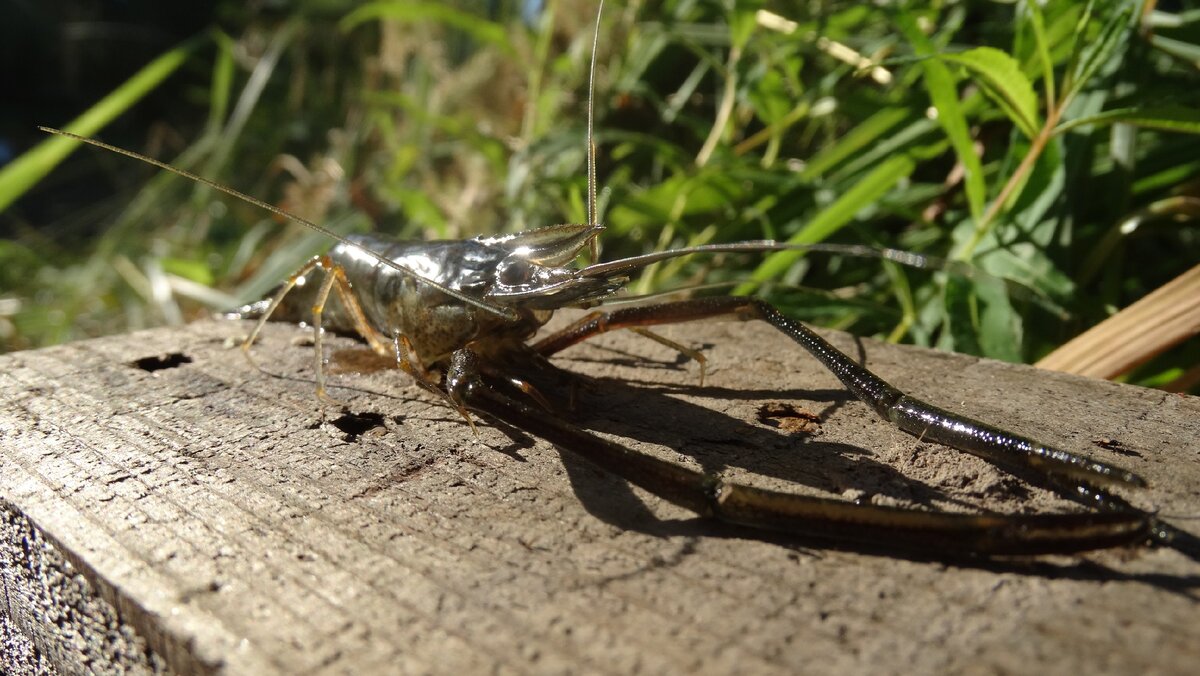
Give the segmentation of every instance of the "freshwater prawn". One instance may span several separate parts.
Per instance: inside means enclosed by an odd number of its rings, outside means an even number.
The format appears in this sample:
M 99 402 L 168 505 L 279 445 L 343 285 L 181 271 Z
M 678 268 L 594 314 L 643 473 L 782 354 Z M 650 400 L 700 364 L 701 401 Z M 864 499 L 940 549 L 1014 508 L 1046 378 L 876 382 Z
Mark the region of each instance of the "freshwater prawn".
M 1145 480 L 1128 470 L 1060 449 L 938 407 L 900 391 L 764 300 L 747 297 L 708 297 L 590 312 L 563 329 L 529 342 L 559 308 L 594 308 L 619 291 L 632 273 L 661 260 L 695 254 L 825 249 L 854 254 L 855 247 L 796 245 L 765 240 L 684 248 L 597 263 L 598 239 L 603 229 L 596 212 L 596 160 L 592 117 L 598 20 L 591 58 L 587 134 L 588 223 L 556 225 L 512 234 L 439 241 L 399 241 L 364 235 L 344 237 L 248 195 L 142 155 L 70 133 L 42 128 L 171 171 L 297 222 L 336 241 L 328 253 L 315 257 L 290 277 L 271 298 L 243 309 L 242 315 L 259 320 L 242 345 L 247 354 L 268 319 L 291 315 L 295 308 L 311 310 L 318 396 L 325 398 L 323 330 L 352 331 L 473 424 L 474 414 L 494 418 L 544 439 L 668 501 L 714 519 L 752 528 L 853 544 L 918 552 L 926 556 L 1048 554 L 1150 543 L 1177 547 L 1195 538 L 1132 506 L 1109 488 L 1145 488 Z M 675 344 L 650 332 L 652 326 L 716 317 L 763 320 L 820 361 L 848 390 L 885 420 L 907 433 L 978 456 L 1090 507 L 1087 512 L 1039 514 L 970 514 L 935 512 L 856 503 L 751 487 L 638 452 L 580 428 L 555 415 L 527 375 L 557 370 L 548 359 L 566 348 L 608 331 L 631 328 L 678 349 Z M 871 254 L 920 266 L 920 256 L 885 250 Z M 586 248 L 591 251 L 591 265 L 571 265 Z M 284 303 L 299 286 L 306 290 Z

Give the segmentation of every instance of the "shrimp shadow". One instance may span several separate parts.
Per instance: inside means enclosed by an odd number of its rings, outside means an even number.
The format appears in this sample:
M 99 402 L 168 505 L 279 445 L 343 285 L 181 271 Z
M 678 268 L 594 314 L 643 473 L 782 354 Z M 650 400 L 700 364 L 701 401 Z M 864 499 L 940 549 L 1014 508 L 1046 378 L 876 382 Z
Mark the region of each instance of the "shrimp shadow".
M 843 390 L 793 391 L 763 390 L 752 392 L 715 387 L 686 387 L 589 378 L 558 369 L 533 382 L 549 401 L 574 401 L 573 410 L 550 413 L 577 426 L 580 430 L 651 445 L 671 449 L 699 464 L 702 472 L 714 474 L 738 470 L 808 488 L 810 492 L 838 495 L 850 492 L 864 497 L 878 495 L 903 503 L 935 508 L 937 504 L 966 504 L 932 486 L 906 476 L 892 466 L 875 460 L 871 451 L 851 444 L 823 441 L 744 420 L 670 395 L 681 392 L 716 399 L 778 399 L 782 397 L 818 402 L 825 407 L 820 418 L 854 397 Z M 605 472 L 570 452 L 560 454 L 577 497 L 592 515 L 615 526 L 661 536 L 678 534 L 675 523 L 661 521 L 650 511 L 625 480 Z M 508 455 L 529 446 L 518 439 L 522 434 L 515 425 L 504 423 L 497 426 L 509 439 Z
M 859 491 L 932 507 L 935 501 L 958 503 L 937 488 L 924 484 L 872 459 L 871 451 L 857 446 L 797 437 L 679 399 L 676 395 L 717 399 L 763 400 L 785 398 L 824 403 L 821 419 L 856 399 L 841 389 L 803 390 L 738 389 L 584 377 L 562 370 L 547 384 L 538 379 L 537 386 L 554 401 L 567 401 L 564 389 L 570 382 L 586 384 L 573 390 L 584 393 L 574 410 L 556 412 L 586 430 L 669 448 L 694 460 L 708 473 L 734 467 L 827 493 Z M 922 554 L 887 544 L 859 544 L 752 529 L 697 517 L 665 520 L 654 513 L 626 481 L 597 467 L 571 451 L 558 451 L 576 497 L 591 515 L 612 526 L 661 538 L 680 539 L 677 553 L 647 565 L 652 568 L 672 567 L 692 555 L 697 540 L 708 537 L 758 540 L 819 556 L 821 551 L 849 551 L 875 556 L 1046 578 L 1096 582 L 1123 581 L 1145 584 L 1199 601 L 1200 575 L 1130 574 L 1083 557 L 1066 563 L 1035 558 L 997 558 Z M 520 452 L 535 445 L 532 436 L 489 415 L 489 419 L 511 442 L 501 451 L 522 462 Z M 1195 560 L 1200 560 L 1200 545 L 1194 536 L 1175 549 Z M 350 390 L 398 399 L 411 399 L 360 387 L 345 387 Z M 307 382 L 311 379 L 272 373 L 282 380 Z M 1022 477 L 1037 485 L 1038 477 Z
M 772 544 L 800 555 L 822 557 L 822 552 L 839 551 L 884 558 L 1044 579 L 1060 579 L 1099 584 L 1122 582 L 1140 584 L 1183 597 L 1192 602 L 1200 602 L 1200 574 L 1128 573 L 1089 558 L 1085 553 L 1065 560 L 1062 556 L 1050 561 L 1040 557 L 991 557 L 962 554 L 942 554 L 924 553 L 883 543 L 873 544 L 851 542 L 754 529 L 702 517 L 664 519 L 655 514 L 624 480 L 600 469 L 570 450 L 556 449 L 576 496 L 591 515 L 618 528 L 678 542 L 678 546 L 667 556 L 648 561 L 638 569 L 622 573 L 616 578 L 626 578 L 681 564 L 696 552 L 696 543 L 705 538 L 758 541 Z
M 719 411 L 672 396 L 665 392 L 621 381 L 597 381 L 577 396 L 575 410 L 561 415 L 590 431 L 674 450 L 694 460 L 706 474 L 738 469 L 835 495 L 851 491 L 865 495 L 877 495 L 931 507 L 937 502 L 955 501 L 940 489 L 909 478 L 890 465 L 875 460 L 873 451 L 851 444 L 826 441 L 743 420 Z M 823 403 L 851 401 L 852 396 L 842 390 L 813 392 L 797 391 L 789 393 L 770 392 L 772 399 L 786 397 Z M 741 400 L 743 392 L 721 388 L 694 388 L 686 392 Z
M 871 451 L 853 445 L 802 439 L 670 396 L 669 391 L 704 392 L 706 388 L 686 388 L 641 386 L 620 381 L 594 380 L 573 411 L 559 414 L 588 432 L 667 447 L 697 462 L 706 473 L 735 468 L 821 492 L 838 494 L 847 490 L 890 497 L 935 509 L 934 502 L 965 504 L 872 458 Z M 615 527 L 666 539 L 680 539 L 684 546 L 674 556 L 647 564 L 652 568 L 670 567 L 689 557 L 694 548 L 686 544 L 705 537 L 752 539 L 799 551 L 850 551 L 862 554 L 1044 578 L 1096 582 L 1123 581 L 1144 584 L 1199 601 L 1200 575 L 1128 573 L 1085 557 L 1049 560 L 1042 557 L 990 557 L 913 552 L 891 543 L 864 544 L 756 530 L 699 517 L 666 520 L 658 516 L 624 479 L 600 469 L 566 447 L 557 449 L 575 496 L 590 515 Z M 836 407 L 852 397 L 841 391 L 795 392 L 796 397 L 829 401 Z M 509 425 L 507 433 L 515 444 L 523 433 Z

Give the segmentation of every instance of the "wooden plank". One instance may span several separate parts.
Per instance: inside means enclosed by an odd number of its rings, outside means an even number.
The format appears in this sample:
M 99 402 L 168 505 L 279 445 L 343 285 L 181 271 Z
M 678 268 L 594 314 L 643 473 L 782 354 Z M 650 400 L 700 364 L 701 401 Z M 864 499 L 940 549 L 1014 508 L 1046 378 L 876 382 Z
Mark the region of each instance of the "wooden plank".
M 147 331 L 0 357 L 0 485 L 7 626 L 15 626 L 62 672 L 97 670 L 110 647 L 125 670 L 191 673 L 561 672 L 630 673 L 958 672 L 1185 673 L 1200 661 L 1199 564 L 1171 550 L 1132 549 L 1008 563 L 941 563 L 823 548 L 701 521 L 536 440 L 483 423 L 476 440 L 460 417 L 389 369 L 335 374 L 333 394 L 347 404 L 351 416 L 314 400 L 307 333 L 286 325 L 270 326 L 255 354 L 275 378 L 251 368 L 233 346 L 247 326 L 234 322 L 202 322 L 183 329 Z M 766 326 L 731 322 L 667 327 L 666 336 L 704 349 L 711 365 L 705 385 L 666 348 L 629 333 L 612 334 L 564 352 L 559 363 L 594 378 L 579 388 L 574 416 L 590 429 L 623 438 L 652 453 L 765 486 L 886 503 L 951 509 L 1044 510 L 1074 508 L 979 461 L 898 433 L 844 393 L 834 378 Z M 1054 444 L 1128 466 L 1154 485 L 1129 499 L 1172 516 L 1200 514 L 1200 399 L 924 350 L 884 345 L 828 331 L 830 339 L 909 392 Z M 822 421 L 812 438 L 759 413 L 767 404 L 817 413 Z M 333 370 L 363 353 L 352 341 L 337 339 Z M 1116 440 L 1122 453 L 1096 444 Z

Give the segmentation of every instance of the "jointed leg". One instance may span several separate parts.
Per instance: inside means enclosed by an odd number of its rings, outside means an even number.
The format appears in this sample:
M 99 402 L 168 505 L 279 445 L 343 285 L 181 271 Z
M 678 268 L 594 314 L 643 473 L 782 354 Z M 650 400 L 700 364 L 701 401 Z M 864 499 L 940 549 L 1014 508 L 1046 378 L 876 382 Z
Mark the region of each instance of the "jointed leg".
M 397 368 L 411 376 L 418 385 L 442 399 L 445 403 L 460 414 L 465 420 L 475 436 L 478 437 L 478 431 L 470 414 L 464 406 L 449 395 L 446 391 L 441 388 L 428 371 L 420 367 L 411 360 L 409 355 L 413 353 L 413 346 L 407 337 L 397 332 L 393 339 Z
M 684 356 L 693 360 L 699 365 L 700 374 L 699 379 L 699 385 L 703 387 L 705 377 L 707 368 L 707 359 L 700 351 L 690 348 L 642 327 L 631 327 L 630 330 L 640 335 L 676 351 Z
M 328 256 L 321 255 L 313 258 L 292 275 L 288 279 L 275 295 L 242 345 L 243 352 L 249 361 L 261 370 L 251 356 L 249 350 L 264 326 L 286 296 L 302 278 L 318 268 L 324 272 L 325 276 L 315 298 L 311 310 L 313 319 L 315 364 L 318 397 L 328 399 L 325 389 L 322 315 L 331 290 L 335 287 L 343 306 L 349 315 L 356 331 L 363 337 L 377 354 L 386 355 L 390 349 L 384 337 L 370 325 L 361 306 L 352 293 L 343 268 L 331 261 Z
M 250 349 L 263 328 L 287 295 L 296 286 L 297 282 L 318 267 L 322 262 L 323 256 L 316 256 L 289 277 L 272 298 L 270 302 L 260 316 L 253 329 L 242 343 L 241 347 L 244 355 L 250 363 L 260 370 L 263 370 L 253 359 L 250 353 Z
M 982 515 L 927 512 L 853 503 L 765 490 L 723 481 L 719 476 L 702 473 L 635 451 L 585 431 L 547 413 L 489 387 L 481 378 L 475 355 L 466 349 L 455 352 L 446 382 L 451 396 L 468 407 L 538 436 L 669 501 L 704 515 L 731 523 L 822 538 L 936 554 L 1015 555 L 1081 551 L 1146 541 L 1155 523 L 1152 517 L 1140 512 L 1113 511 L 1098 513 L 1023 515 Z
M 717 297 L 592 313 L 566 328 L 534 344 L 533 348 L 545 357 L 601 333 L 622 328 L 641 327 L 721 316 L 763 320 L 788 336 L 824 364 L 858 398 L 871 406 L 882 417 L 906 432 L 974 454 L 1004 467 L 1035 470 L 1046 475 L 1061 489 L 1065 480 L 1069 482 L 1065 491 L 1077 499 L 1079 491 L 1092 491 L 1091 504 L 1100 504 L 1107 493 L 1093 488 L 1090 484 L 1117 484 L 1141 487 L 1147 485 L 1142 478 L 1124 469 L 1046 446 L 987 424 L 945 410 L 905 394 L 847 356 L 802 324 L 785 316 L 768 303 L 757 299 L 737 297 Z
M 328 395 L 325 388 L 324 365 L 324 359 L 322 315 L 330 292 L 338 277 L 332 271 L 339 268 L 326 269 L 326 274 L 319 289 L 311 309 L 313 321 L 314 341 L 314 367 L 317 383 L 317 395 L 319 399 L 332 403 L 331 399 Z

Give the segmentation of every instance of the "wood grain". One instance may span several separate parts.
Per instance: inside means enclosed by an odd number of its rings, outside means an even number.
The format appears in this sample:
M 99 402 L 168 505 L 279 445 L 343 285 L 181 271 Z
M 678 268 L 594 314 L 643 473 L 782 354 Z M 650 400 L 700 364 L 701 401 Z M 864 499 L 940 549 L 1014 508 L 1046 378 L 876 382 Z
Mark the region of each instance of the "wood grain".
M 1040 368 L 1106 379 L 1116 378 L 1176 345 L 1200 334 L 1200 265 L 1197 265 L 1124 309 L 1072 339 L 1036 363 Z
M 1170 550 L 1130 549 L 1035 561 L 941 562 L 843 550 L 721 526 L 695 518 L 534 439 L 481 421 L 476 439 L 460 417 L 393 371 L 367 368 L 356 342 L 333 340 L 333 392 L 348 408 L 321 406 L 314 397 L 307 334 L 288 325 L 271 325 L 254 355 L 270 376 L 247 365 L 233 345 L 248 327 L 238 322 L 203 322 L 181 329 L 164 329 L 0 357 L 0 478 L 6 618 L 61 672 L 88 672 L 104 654 L 125 671 L 196 673 L 808 673 L 911 672 L 1186 673 L 1200 661 L 1200 564 Z M 586 427 L 673 460 L 765 486 L 927 509 L 1030 511 L 1076 508 L 978 461 L 899 433 L 847 396 L 832 376 L 764 325 L 700 322 L 662 330 L 671 339 L 704 349 L 710 363 L 705 384 L 667 348 L 630 333 L 612 334 L 564 352 L 558 363 L 590 378 L 578 387 L 572 417 Z M 1127 466 L 1150 479 L 1153 488 L 1127 497 L 1171 516 L 1200 514 L 1200 399 L 942 353 L 884 345 L 828 331 L 830 340 L 915 395 L 1054 444 Z M 793 410 L 806 424 L 783 424 Z

